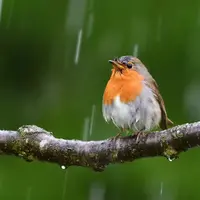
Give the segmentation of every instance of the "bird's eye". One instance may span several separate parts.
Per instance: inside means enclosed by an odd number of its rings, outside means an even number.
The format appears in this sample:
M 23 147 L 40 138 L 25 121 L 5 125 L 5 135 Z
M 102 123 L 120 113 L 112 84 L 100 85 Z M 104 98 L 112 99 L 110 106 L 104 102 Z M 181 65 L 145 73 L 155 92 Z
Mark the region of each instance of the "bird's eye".
M 115 56 L 114 61 L 117 61 L 119 59 L 116 57 Z
M 127 65 L 127 62 L 126 61 L 122 61 L 122 64 Z
M 132 63 L 128 62 L 130 63 L 127 63 L 127 66 L 129 69 L 132 68 Z

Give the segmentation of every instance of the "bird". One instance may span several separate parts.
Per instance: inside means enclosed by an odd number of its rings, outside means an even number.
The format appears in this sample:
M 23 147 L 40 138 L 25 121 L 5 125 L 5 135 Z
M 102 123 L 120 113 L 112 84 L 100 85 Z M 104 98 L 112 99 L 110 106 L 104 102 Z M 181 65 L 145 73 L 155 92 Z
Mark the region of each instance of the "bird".
M 132 133 L 132 135 L 140 136 L 141 132 L 145 134 L 152 130 L 156 128 L 166 129 L 174 123 L 168 118 L 167 113 L 165 107 L 164 101 L 159 91 L 158 85 L 155 80 L 150 73 L 143 63 L 136 57 L 129 55 L 121 56 L 121 57 L 110 60 L 109 61 L 112 65 L 111 75 L 108 81 L 104 91 L 103 97 L 102 108 L 103 116 L 106 122 L 111 122 L 121 131 L 113 138 L 117 138 L 124 132 Z

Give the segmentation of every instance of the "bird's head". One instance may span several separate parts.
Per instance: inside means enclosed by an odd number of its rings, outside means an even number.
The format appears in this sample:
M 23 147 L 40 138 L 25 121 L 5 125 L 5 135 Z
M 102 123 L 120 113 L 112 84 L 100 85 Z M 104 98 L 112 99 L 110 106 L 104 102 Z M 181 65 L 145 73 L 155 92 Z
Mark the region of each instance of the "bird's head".
M 119 58 L 116 58 L 112 60 L 109 60 L 109 63 L 111 63 L 113 67 L 113 72 L 115 73 L 117 72 L 123 74 L 127 74 L 127 75 L 132 73 L 133 71 L 136 72 L 145 77 L 151 76 L 148 71 L 146 67 L 144 65 L 138 58 L 129 55 L 127 56 L 123 56 Z

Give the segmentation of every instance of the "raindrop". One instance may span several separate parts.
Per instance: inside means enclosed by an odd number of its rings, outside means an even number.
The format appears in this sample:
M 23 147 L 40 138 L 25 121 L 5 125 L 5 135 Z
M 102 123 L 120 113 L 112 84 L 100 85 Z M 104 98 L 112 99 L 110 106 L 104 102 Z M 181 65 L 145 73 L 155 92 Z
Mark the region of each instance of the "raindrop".
M 168 159 L 167 157 L 168 161 L 172 162 L 172 161 L 176 159 L 174 158 L 168 157 Z
M 76 49 L 75 58 L 74 62 L 76 63 L 74 64 L 78 64 L 79 60 L 80 50 L 82 39 L 82 29 L 80 29 L 78 35 Z
M 65 169 L 67 168 L 63 165 L 62 164 L 61 169 L 65 170 L 63 169 Z
M 86 117 L 84 120 L 83 134 L 83 140 L 87 140 L 88 138 L 89 131 L 90 127 L 90 121 L 89 117 Z
M 94 19 L 94 14 L 92 13 L 90 13 L 88 19 L 89 17 L 87 27 L 86 37 L 89 38 L 91 36 L 93 27 Z
M 139 46 L 138 44 L 135 44 L 133 48 L 133 56 L 136 57 L 138 56 L 138 52 Z
M 62 199 L 62 200 L 66 200 L 66 195 L 67 183 L 67 179 L 68 173 L 66 170 L 65 172 L 63 186 Z
M 2 12 L 3 4 L 3 0 L 0 0 L 0 22 L 2 18 Z
M 89 134 L 91 137 L 93 129 L 94 124 L 93 126 L 94 122 L 94 118 L 96 107 L 94 104 L 92 107 L 92 111 L 91 115 L 90 124 Z
M 105 195 L 106 189 L 104 184 L 103 183 L 99 183 L 95 182 L 97 183 L 92 183 L 90 188 L 89 199 L 90 200 L 103 200 L 105 199 Z
M 160 185 L 160 195 L 162 198 L 163 192 L 163 182 L 161 182 Z

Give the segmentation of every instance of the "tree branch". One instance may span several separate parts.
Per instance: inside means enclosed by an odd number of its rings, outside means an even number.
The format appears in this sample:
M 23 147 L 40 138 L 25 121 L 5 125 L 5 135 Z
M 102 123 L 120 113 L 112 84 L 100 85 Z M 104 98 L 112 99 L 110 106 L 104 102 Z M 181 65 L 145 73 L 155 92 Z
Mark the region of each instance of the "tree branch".
M 129 161 L 133 161 L 136 159 L 146 157 L 162 156 L 166 157 L 170 160 L 177 158 L 179 153 L 193 147 L 200 146 L 200 122 L 195 122 L 197 123 L 186 124 L 178 126 L 162 131 L 152 132 L 146 135 L 141 136 L 136 143 L 136 136 L 130 136 L 114 139 L 110 139 L 99 141 L 89 141 L 71 140 L 57 139 L 49 132 L 34 125 L 26 125 L 19 128 L 18 131 L 8 131 L 4 130 L 0 131 L 0 154 L 15 155 L 23 158 L 27 161 L 39 160 L 40 161 L 45 161 L 58 164 L 67 167 L 74 165 L 75 166 L 80 166 L 89 167 L 97 171 L 103 171 L 108 164 L 113 163 L 121 163 Z

